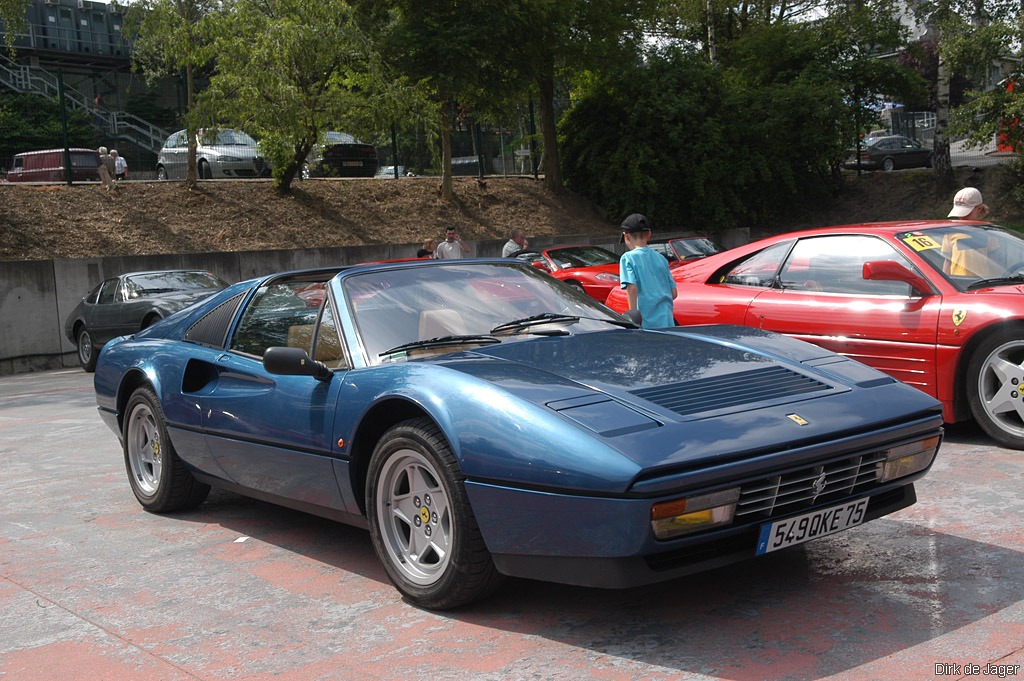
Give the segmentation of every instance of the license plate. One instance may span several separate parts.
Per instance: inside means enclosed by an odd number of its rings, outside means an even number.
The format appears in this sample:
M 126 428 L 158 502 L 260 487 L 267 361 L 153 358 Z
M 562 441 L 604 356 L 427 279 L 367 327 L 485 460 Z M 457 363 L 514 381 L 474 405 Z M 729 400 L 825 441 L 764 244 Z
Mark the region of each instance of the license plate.
M 757 545 L 756 555 L 760 555 L 842 531 L 861 524 L 864 520 L 865 513 L 869 498 L 862 499 L 763 525 Z
M 343 166 L 360 167 L 364 164 L 363 163 L 362 161 L 355 160 L 357 161 L 343 161 L 342 164 Z

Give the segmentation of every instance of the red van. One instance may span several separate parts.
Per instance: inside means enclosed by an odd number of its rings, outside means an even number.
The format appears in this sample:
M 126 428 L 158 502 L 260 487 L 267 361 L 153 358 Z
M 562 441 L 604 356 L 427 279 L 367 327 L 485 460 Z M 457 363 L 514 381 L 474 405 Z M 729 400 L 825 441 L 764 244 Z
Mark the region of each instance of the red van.
M 14 182 L 28 182 L 32 181 L 49 182 L 58 182 L 67 181 L 64 148 L 24 152 L 15 155 L 11 169 L 7 173 L 7 180 Z M 81 148 L 70 148 L 72 175 L 72 181 L 98 181 L 100 160 L 97 150 Z

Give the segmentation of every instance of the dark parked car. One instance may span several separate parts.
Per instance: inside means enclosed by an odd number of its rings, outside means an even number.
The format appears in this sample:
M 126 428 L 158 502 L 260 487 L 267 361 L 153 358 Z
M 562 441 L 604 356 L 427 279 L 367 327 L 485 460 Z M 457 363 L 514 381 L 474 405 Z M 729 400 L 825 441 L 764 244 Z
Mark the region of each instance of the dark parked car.
M 392 582 L 409 601 L 428 608 L 451 608 L 483 598 L 509 576 L 611 588 L 653 583 L 773 552 L 868 522 L 915 503 L 915 483 L 931 466 L 942 436 L 940 402 L 874 369 L 810 344 L 755 329 L 720 325 L 647 331 L 525 263 L 508 258 L 402 262 L 286 272 L 236 284 L 156 325 L 109 343 L 100 356 L 94 383 L 100 415 L 121 441 L 129 485 L 142 507 L 154 513 L 178 512 L 159 523 L 191 522 L 179 512 L 201 505 L 212 485 L 369 529 L 375 552 Z M 801 589 L 807 578 L 799 576 L 779 589 Z M 899 555 L 896 536 L 890 544 L 871 548 Z
M 301 172 L 302 178 L 319 177 L 375 177 L 378 167 L 376 146 L 358 141 L 352 135 L 332 131 L 324 133 L 324 142 L 315 146 Z
M 15 155 L 12 165 L 5 176 L 8 181 L 17 182 L 41 181 L 46 182 L 64 182 L 68 179 L 67 175 L 64 148 L 19 153 Z M 71 181 L 96 181 L 100 180 L 98 170 L 100 163 L 98 152 L 94 149 L 72 148 L 70 154 L 72 172 Z
M 65 321 L 65 335 L 76 344 L 80 363 L 86 371 L 93 372 L 100 349 L 113 338 L 141 330 L 227 286 L 226 282 L 209 272 L 193 271 L 156 271 L 129 273 L 103 281 L 85 296 L 72 311 Z
M 868 170 L 880 169 L 886 171 L 905 168 L 924 167 L 933 167 L 933 149 L 922 146 L 918 141 L 899 135 L 877 137 L 864 140 L 859 155 L 861 169 Z M 842 166 L 848 169 L 858 169 L 858 153 L 854 150 Z
M 653 240 L 648 243 L 649 247 L 665 256 L 672 268 L 678 267 L 686 262 L 706 257 L 725 250 L 722 246 L 713 240 L 706 237 L 699 237 L 695 236 Z

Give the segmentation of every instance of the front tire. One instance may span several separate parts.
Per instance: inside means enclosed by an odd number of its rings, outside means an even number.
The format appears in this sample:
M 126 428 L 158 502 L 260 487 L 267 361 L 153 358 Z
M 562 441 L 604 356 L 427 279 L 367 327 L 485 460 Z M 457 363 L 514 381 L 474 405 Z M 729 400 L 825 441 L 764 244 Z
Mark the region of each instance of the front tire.
M 967 371 L 967 395 L 972 415 L 985 432 L 1003 446 L 1014 449 L 1024 449 L 1024 341 L 1018 334 L 1000 333 L 985 339 L 971 356 Z
M 86 327 L 82 325 L 77 335 L 77 348 L 78 358 L 82 367 L 86 372 L 91 373 L 95 371 L 97 357 L 99 353 L 90 333 Z
M 156 177 L 158 181 L 163 181 L 168 179 L 167 170 L 162 166 L 158 166 L 157 171 Z
M 207 161 L 204 160 L 199 163 L 199 175 L 201 179 L 212 179 L 213 176 L 211 168 Z
M 161 513 L 193 508 L 204 501 L 210 490 L 209 485 L 198 482 L 187 469 L 176 453 L 167 432 L 165 416 L 156 394 L 149 387 L 141 387 L 134 392 L 127 403 L 123 428 L 123 447 L 126 469 L 132 490 L 139 502 L 148 512 Z
M 474 518 L 459 465 L 444 436 L 432 421 L 422 418 L 401 422 L 387 431 L 377 445 L 370 461 L 366 489 L 366 509 L 374 549 L 396 588 L 413 604 L 432 609 L 448 609 L 468 604 L 490 594 L 504 579 L 496 570 Z
M 882 169 L 887 172 L 894 170 L 895 166 L 894 160 L 891 158 L 887 158 L 883 160 Z

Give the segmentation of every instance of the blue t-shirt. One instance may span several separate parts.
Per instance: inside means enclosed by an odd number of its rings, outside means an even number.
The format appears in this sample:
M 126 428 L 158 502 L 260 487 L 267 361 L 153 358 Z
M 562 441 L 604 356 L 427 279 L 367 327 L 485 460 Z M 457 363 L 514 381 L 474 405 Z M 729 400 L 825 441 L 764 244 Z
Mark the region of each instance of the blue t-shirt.
M 659 253 L 647 247 L 639 247 L 623 254 L 620 260 L 620 287 L 625 289 L 627 284 L 635 284 L 637 288 L 637 305 L 642 317 L 642 327 L 647 328 L 661 328 L 674 326 L 673 311 L 673 292 L 676 288 L 676 284 L 671 274 L 667 259 Z

